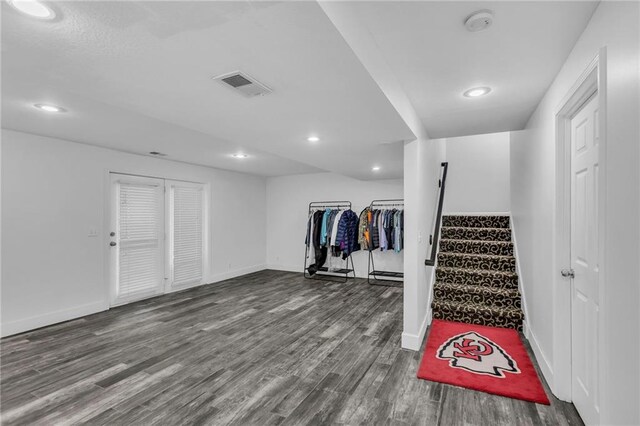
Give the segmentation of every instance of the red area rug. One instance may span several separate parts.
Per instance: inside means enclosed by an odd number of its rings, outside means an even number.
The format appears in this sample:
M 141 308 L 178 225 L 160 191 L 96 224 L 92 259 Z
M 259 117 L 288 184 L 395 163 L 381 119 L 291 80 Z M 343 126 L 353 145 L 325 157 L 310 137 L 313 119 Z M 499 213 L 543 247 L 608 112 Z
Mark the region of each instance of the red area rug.
M 475 325 L 438 320 L 433 320 L 430 329 L 425 351 L 417 374 L 418 378 L 439 382 L 522 400 L 549 405 L 549 401 L 538 376 L 516 330 Z

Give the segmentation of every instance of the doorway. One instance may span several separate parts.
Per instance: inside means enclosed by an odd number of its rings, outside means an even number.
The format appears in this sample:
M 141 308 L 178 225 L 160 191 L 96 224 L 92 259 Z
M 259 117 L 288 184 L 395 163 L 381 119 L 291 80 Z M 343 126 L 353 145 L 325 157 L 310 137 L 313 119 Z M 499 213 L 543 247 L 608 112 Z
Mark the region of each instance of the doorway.
M 573 402 L 586 424 L 599 424 L 602 409 L 600 391 L 606 378 L 602 369 L 606 336 L 602 333 L 604 316 L 601 307 L 605 286 L 604 251 L 601 243 L 604 239 L 604 220 L 606 149 L 605 133 L 606 117 L 606 50 L 602 48 L 560 104 L 556 113 L 557 143 L 556 227 L 554 268 L 557 272 L 554 288 L 554 360 L 553 392 L 562 400 Z
M 567 275 L 571 278 L 572 370 L 572 395 L 573 403 L 587 424 L 599 424 L 599 387 L 598 383 L 599 357 L 598 343 L 599 339 L 599 286 L 598 248 L 599 244 L 598 231 L 598 184 L 599 162 L 598 94 L 596 92 L 580 109 L 571 120 L 571 269 Z
M 202 284 L 206 267 L 206 230 L 205 184 L 115 173 L 110 173 L 109 271 L 110 305 L 115 306 L 129 303 L 161 294 Z

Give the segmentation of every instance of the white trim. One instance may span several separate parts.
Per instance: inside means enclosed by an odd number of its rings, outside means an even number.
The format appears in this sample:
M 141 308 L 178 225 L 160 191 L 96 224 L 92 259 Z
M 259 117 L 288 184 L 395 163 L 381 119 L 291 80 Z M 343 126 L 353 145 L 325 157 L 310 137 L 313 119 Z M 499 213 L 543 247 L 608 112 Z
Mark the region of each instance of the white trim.
M 569 173 L 571 163 L 570 150 L 566 148 L 570 140 L 570 117 L 596 92 L 599 96 L 600 123 L 599 160 L 600 165 L 599 184 L 600 192 L 598 209 L 599 213 L 599 237 L 601 242 L 605 241 L 606 173 L 606 47 L 602 47 L 556 108 L 555 118 L 556 136 L 556 191 L 552 249 L 553 251 L 551 268 L 554 273 L 553 292 L 553 356 L 555 371 L 554 380 L 549 382 L 552 391 L 560 400 L 571 401 L 572 383 L 571 328 L 571 287 L 567 280 L 560 276 L 559 269 L 571 267 L 570 251 L 571 183 Z M 607 365 L 606 348 L 607 337 L 604 331 L 604 289 L 605 275 L 604 252 L 605 244 L 600 243 L 598 256 L 599 270 L 599 350 L 600 366 Z M 608 389 L 604 382 L 608 379 L 603 373 L 603 368 L 599 367 L 599 389 Z M 600 413 L 604 412 L 601 399 L 599 403 Z
M 266 264 L 266 269 L 282 271 L 290 272 L 294 272 L 303 273 L 302 268 L 298 265 L 275 264 L 274 264 Z
M 212 276 L 207 280 L 207 284 L 215 283 L 221 281 L 252 273 L 260 271 L 267 269 L 267 264 L 259 264 L 257 265 L 251 266 L 243 268 L 222 273 L 216 274 Z M 190 287 L 180 288 L 179 290 L 183 290 Z
M 71 320 L 99 312 L 105 311 L 109 309 L 109 304 L 105 301 L 99 301 L 68 309 L 61 310 L 41 315 L 10 322 L 2 324 L 1 336 L 4 337 L 28 331 L 62 322 Z
M 431 319 L 431 312 L 428 308 L 417 335 L 405 332 L 402 333 L 401 348 L 416 351 L 420 351 L 422 346 L 423 341 L 429 324 Z
M 509 214 L 510 225 L 512 242 L 513 246 L 513 255 L 515 259 L 516 265 L 516 273 L 518 277 L 518 287 L 522 300 L 522 307 L 524 315 L 525 320 L 523 324 L 523 328 L 525 323 L 528 318 L 528 306 L 526 302 L 526 295 L 524 290 L 525 288 L 523 282 L 523 274 L 521 273 L 520 258 L 518 254 L 516 233 L 514 223 L 513 216 Z M 550 382 L 549 380 L 546 381 Z
M 534 333 L 525 321 L 523 325 L 523 332 L 530 344 L 535 357 L 538 364 L 542 372 L 545 379 L 550 387 L 554 380 L 554 374 L 552 366 L 547 357 L 541 348 L 536 337 Z

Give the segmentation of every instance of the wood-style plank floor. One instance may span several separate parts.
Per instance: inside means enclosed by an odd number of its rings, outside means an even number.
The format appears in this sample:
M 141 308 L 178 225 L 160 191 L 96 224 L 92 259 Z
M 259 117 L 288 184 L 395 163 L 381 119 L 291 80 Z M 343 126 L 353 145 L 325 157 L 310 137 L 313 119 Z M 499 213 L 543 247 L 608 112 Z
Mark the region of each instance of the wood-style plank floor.
M 346 284 L 303 279 L 302 274 L 274 271 L 261 272 L 116 308 L 112 310 L 5 339 L 1 343 L 1 412 L 3 424 L 89 424 L 93 425 L 256 424 L 398 424 L 485 424 L 582 424 L 573 406 L 554 399 L 549 407 L 416 379 L 421 354 L 399 348 L 402 328 L 402 289 L 370 286 L 360 279 Z

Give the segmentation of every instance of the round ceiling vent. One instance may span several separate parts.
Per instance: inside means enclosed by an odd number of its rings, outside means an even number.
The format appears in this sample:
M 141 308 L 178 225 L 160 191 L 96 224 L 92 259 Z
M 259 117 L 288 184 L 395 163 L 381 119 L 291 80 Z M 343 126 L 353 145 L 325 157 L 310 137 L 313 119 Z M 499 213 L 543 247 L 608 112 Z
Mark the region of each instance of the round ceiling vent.
M 481 10 L 474 13 L 468 17 L 465 21 L 465 26 L 469 32 L 474 32 L 481 31 L 486 29 L 492 25 L 493 21 L 493 13 L 489 10 Z

